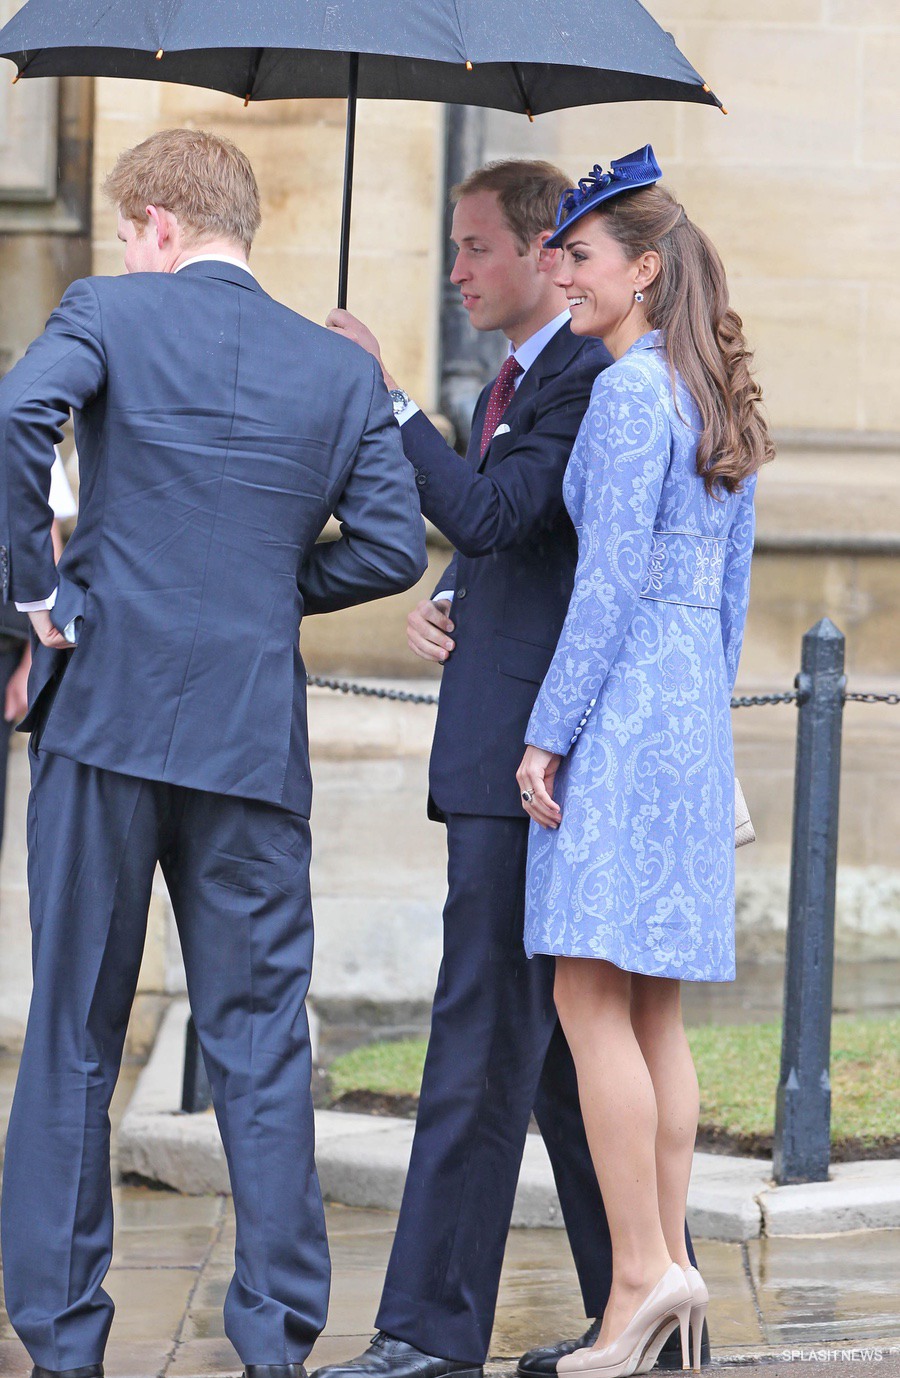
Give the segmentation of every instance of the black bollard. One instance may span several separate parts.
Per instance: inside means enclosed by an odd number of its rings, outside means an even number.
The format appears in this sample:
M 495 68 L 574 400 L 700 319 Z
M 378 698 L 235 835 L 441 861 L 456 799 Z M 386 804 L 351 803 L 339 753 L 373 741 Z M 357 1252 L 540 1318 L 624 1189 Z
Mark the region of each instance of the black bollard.
M 796 683 L 800 693 L 795 778 L 793 830 L 780 1080 L 777 1093 L 774 1145 L 774 1176 L 778 1185 L 827 1180 L 829 1171 L 831 1102 L 830 1058 L 835 907 L 844 676 L 845 637 L 826 617 L 803 636 L 801 670 Z
M 182 1102 L 182 1111 L 189 1113 L 199 1113 L 208 1109 L 212 1102 L 211 1090 L 193 1017 L 190 1016 L 186 1027 L 184 1068 Z

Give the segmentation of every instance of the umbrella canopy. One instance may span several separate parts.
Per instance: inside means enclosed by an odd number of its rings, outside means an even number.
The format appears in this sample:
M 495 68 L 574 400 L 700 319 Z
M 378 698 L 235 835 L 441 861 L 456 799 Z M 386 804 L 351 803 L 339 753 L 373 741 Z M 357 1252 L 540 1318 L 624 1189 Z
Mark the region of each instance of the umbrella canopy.
M 667 33 L 636 0 L 393 0 L 237 0 L 30 0 L 0 31 L 0 54 L 15 62 L 21 76 L 102 75 L 161 80 L 209 87 L 253 100 L 349 95 L 350 54 L 359 54 L 358 95 L 365 98 L 423 100 L 477 105 L 538 115 L 559 108 L 612 101 L 666 99 L 719 103 Z
M 537 115 L 559 108 L 618 101 L 663 99 L 699 102 L 721 107 L 721 103 L 674 43 L 637 0 L 379 0 L 219 0 L 29 0 L 0 31 L 0 55 L 16 63 L 19 77 L 104 76 L 157 80 L 212 88 L 251 101 L 306 97 L 348 97 L 348 115 L 338 304 L 345 307 L 357 97 L 467 104 Z

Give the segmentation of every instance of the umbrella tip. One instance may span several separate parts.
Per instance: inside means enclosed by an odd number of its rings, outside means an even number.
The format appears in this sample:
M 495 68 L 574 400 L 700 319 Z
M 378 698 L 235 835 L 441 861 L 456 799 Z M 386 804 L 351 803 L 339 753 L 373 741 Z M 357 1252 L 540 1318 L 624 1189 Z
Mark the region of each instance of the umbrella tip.
M 465 63 L 467 71 L 473 71 L 473 65 L 471 61 L 467 59 L 466 64 Z
M 249 106 L 251 99 L 250 93 L 246 93 L 243 104 L 245 109 Z
M 161 60 L 164 55 L 164 51 L 162 48 L 157 51 L 155 56 L 157 61 Z
M 13 85 L 17 84 L 20 81 L 21 73 L 17 72 L 15 76 L 13 77 L 12 82 Z

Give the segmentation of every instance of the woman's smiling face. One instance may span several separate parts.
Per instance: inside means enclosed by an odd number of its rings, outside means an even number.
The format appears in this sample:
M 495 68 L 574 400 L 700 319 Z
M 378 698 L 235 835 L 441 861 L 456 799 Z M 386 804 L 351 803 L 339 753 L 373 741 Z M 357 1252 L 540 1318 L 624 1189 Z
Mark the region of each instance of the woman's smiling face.
M 624 333 L 629 336 L 642 333 L 649 328 L 640 303 L 636 301 L 636 293 L 645 289 L 658 273 L 660 261 L 655 253 L 646 253 L 634 260 L 629 260 L 620 245 L 607 229 L 602 214 L 594 213 L 581 218 L 564 241 L 562 262 L 555 278 L 556 285 L 565 290 L 572 318 L 572 331 L 579 335 L 602 338 L 608 344 Z

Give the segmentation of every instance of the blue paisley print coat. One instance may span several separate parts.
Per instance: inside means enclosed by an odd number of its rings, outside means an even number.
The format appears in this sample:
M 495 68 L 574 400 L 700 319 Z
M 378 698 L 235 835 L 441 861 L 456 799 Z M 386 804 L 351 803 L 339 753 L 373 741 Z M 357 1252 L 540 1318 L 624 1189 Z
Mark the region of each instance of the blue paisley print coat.
M 679 377 L 675 397 L 660 332 L 649 332 L 597 380 L 565 474 L 564 496 L 580 542 L 575 586 L 557 650 L 537 698 L 525 740 L 563 757 L 554 792 L 563 814 L 557 831 L 530 824 L 525 935 L 527 952 L 603 959 L 629 971 L 684 980 L 724 981 L 734 979 L 734 766 L 729 702 L 738 666 L 749 591 L 755 476 L 736 494 L 708 495 L 695 467 L 700 413 Z

